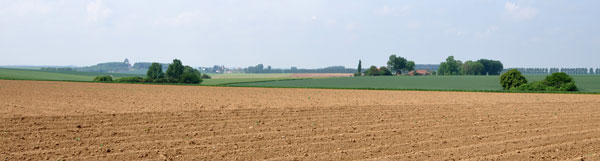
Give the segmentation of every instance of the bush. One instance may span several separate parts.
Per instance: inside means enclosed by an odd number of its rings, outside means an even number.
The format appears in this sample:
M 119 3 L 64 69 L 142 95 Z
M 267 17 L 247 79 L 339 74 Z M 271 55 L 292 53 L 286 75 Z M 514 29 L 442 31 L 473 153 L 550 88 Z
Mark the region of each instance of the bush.
M 513 89 L 511 88 L 516 88 L 522 85 L 527 84 L 527 80 L 526 79 L 518 70 L 514 69 L 513 69 L 501 75 L 500 80 L 501 86 L 502 84 L 503 89 L 508 90 Z
M 94 78 L 93 81 L 100 82 L 112 82 L 113 80 L 111 76 L 98 76 Z
M 135 77 L 123 77 L 115 80 L 118 82 L 126 82 L 131 83 L 144 82 L 144 78 L 140 77 L 139 77 L 133 76 Z
M 146 77 L 144 78 L 143 78 L 142 82 L 153 82 L 153 79 Z
M 513 88 L 513 90 L 536 91 L 576 91 L 578 90 L 575 84 L 575 83 L 571 77 L 564 73 L 553 73 L 552 75 L 548 76 L 547 76 L 545 80 L 540 82 L 538 81 L 522 85 L 516 88 Z
M 201 81 L 202 83 L 202 81 L 198 75 L 198 74 L 190 72 L 185 72 L 187 73 L 183 73 L 181 77 L 182 77 L 181 79 L 181 83 L 195 84 L 199 84 Z
M 380 74 L 378 74 L 384 76 L 388 76 L 392 75 L 392 73 L 387 67 L 380 67 L 379 70 Z
M 568 82 L 570 83 L 563 84 L 559 89 L 562 91 L 578 91 L 578 90 L 574 82 Z
M 169 83 L 179 83 L 179 79 L 174 78 L 170 77 L 168 77 L 166 79 L 168 84 Z
M 376 66 L 372 66 L 365 71 L 365 76 L 379 76 L 380 74 L 379 70 Z
M 168 83 L 169 82 L 167 78 L 160 78 L 152 80 L 153 83 Z
M 357 72 L 352 75 L 356 77 L 358 76 L 361 76 L 362 74 L 358 72 Z
M 544 81 L 544 85 L 545 84 L 548 86 L 550 86 L 558 88 L 562 87 L 565 84 L 573 82 L 573 80 L 570 76 L 563 72 L 557 72 L 559 73 L 554 73 L 551 75 L 546 77 Z
M 201 79 L 211 79 L 211 77 L 210 76 L 206 74 L 202 74 Z
M 512 88 L 512 90 L 532 91 L 552 91 L 556 90 L 555 88 L 545 85 L 543 81 L 536 81 L 534 82 L 525 84 L 520 86 L 516 88 Z

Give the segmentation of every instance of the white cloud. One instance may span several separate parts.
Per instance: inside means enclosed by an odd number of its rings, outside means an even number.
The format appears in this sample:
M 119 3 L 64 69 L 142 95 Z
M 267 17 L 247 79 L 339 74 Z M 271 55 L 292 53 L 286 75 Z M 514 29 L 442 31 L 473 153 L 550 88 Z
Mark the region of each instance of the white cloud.
M 86 22 L 89 24 L 97 24 L 102 23 L 105 19 L 111 15 L 112 11 L 112 10 L 104 6 L 103 1 L 101 0 L 97 0 L 90 2 L 87 6 L 87 11 Z
M 507 14 L 516 19 L 521 20 L 529 20 L 535 18 L 538 14 L 539 13 L 538 9 L 529 7 L 522 7 L 513 2 L 506 2 L 504 7 L 507 13 Z

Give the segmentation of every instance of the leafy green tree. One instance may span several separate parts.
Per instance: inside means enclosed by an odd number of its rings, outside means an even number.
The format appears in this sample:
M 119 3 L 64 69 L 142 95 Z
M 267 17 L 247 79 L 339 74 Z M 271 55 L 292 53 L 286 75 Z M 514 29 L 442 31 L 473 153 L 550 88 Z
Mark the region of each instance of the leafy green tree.
M 438 69 L 438 73 L 441 75 L 458 75 L 460 72 L 460 67 L 462 66 L 462 62 L 454 59 L 454 56 L 449 56 L 446 60 L 446 62 L 444 62 L 440 63 L 440 67 Z
M 572 78 L 565 73 L 561 72 L 560 72 L 547 76 L 544 81 L 540 81 L 529 83 L 528 83 L 517 88 L 516 89 L 516 90 L 537 91 L 576 91 L 578 90 Z
M 194 67 L 189 66 L 185 65 L 187 66 L 184 66 L 184 70 L 183 73 L 193 73 L 198 75 L 202 75 L 201 74 L 199 71 L 199 70 L 192 68 Z
M 380 74 L 380 73 L 376 66 L 372 66 L 365 71 L 365 76 L 379 76 Z
M 503 89 L 508 90 L 515 88 L 516 88 L 522 85 L 527 84 L 527 80 L 526 79 L 518 70 L 514 69 L 513 69 L 501 75 L 500 80 L 500 84 L 502 85 Z
M 570 76 L 563 72 L 557 72 L 559 73 L 554 73 L 549 76 L 546 77 L 543 84 L 554 87 L 559 88 L 568 83 L 574 82 L 572 78 Z
M 113 80 L 111 76 L 98 76 L 94 78 L 93 81 L 100 82 L 112 82 Z
M 256 67 L 256 69 L 258 73 L 264 70 L 264 65 L 262 64 L 258 64 Z
M 173 82 L 179 82 L 184 71 L 184 67 L 179 59 L 174 59 L 172 63 L 170 64 L 169 65 L 167 70 L 166 73 L 168 79 Z
M 117 82 L 124 82 L 133 83 L 144 82 L 144 78 L 135 76 L 131 76 L 133 77 L 124 77 L 114 80 Z
M 437 74 L 440 75 L 450 75 L 451 72 L 448 69 L 448 64 L 445 62 L 441 62 L 439 67 L 438 68 Z
M 181 78 L 180 83 L 186 83 L 197 84 L 203 81 L 201 80 L 202 75 L 199 70 L 192 68 L 194 67 L 188 66 L 184 66 L 184 71 Z
M 415 62 L 413 61 L 407 61 L 406 67 L 405 70 L 410 71 L 408 72 L 415 70 Z
M 515 88 L 510 89 L 513 90 L 530 91 L 551 91 L 558 90 L 554 88 L 549 86 L 545 85 L 543 81 L 533 81 L 535 82 L 528 83 Z
M 389 76 L 393 74 L 392 73 L 387 67 L 383 66 L 379 68 L 379 75 L 385 76 Z
M 405 70 L 407 66 L 407 61 L 405 58 L 398 56 L 394 55 L 390 55 L 387 64 L 389 68 L 396 72 L 397 76 L 398 75 L 402 74 L 402 70 Z
M 195 72 L 184 72 L 180 80 L 181 83 L 194 84 L 198 84 L 202 82 L 202 80 L 199 75 L 194 73 Z
M 479 75 L 483 74 L 484 70 L 484 68 L 483 64 L 479 62 L 467 61 L 462 65 L 462 66 L 460 70 L 462 71 L 459 73 L 466 75 Z
M 162 70 L 162 65 L 159 63 L 152 63 L 152 64 L 148 69 L 147 74 L 147 78 L 149 78 L 151 80 L 159 79 L 164 77 L 164 74 Z
M 477 61 L 477 62 L 481 63 L 484 67 L 484 69 L 482 73 L 484 75 L 498 75 L 502 72 L 503 68 L 504 68 L 502 63 L 501 62 L 496 60 L 481 59 Z

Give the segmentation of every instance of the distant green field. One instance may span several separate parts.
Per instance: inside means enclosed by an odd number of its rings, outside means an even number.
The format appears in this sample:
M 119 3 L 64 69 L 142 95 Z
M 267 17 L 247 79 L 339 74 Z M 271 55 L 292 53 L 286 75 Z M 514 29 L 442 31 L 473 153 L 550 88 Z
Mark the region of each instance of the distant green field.
M 224 85 L 236 83 L 253 82 L 273 81 L 290 79 L 292 78 L 218 78 L 216 79 L 203 79 L 203 83 L 202 81 L 201 85 Z
M 204 79 L 201 85 L 223 85 L 235 83 L 251 82 L 255 82 L 272 81 L 279 80 L 292 79 L 290 74 L 252 74 L 236 73 L 234 74 L 208 74 L 213 78 L 211 79 Z
M 499 81 L 499 76 L 389 76 L 385 77 L 345 77 L 337 78 L 315 79 L 293 80 L 280 81 L 260 82 L 243 83 L 229 84 L 229 86 L 258 87 L 279 87 L 302 88 L 329 88 L 352 89 L 403 89 L 426 90 L 458 90 L 477 91 L 502 90 Z M 573 75 L 577 85 L 582 92 L 600 92 L 600 76 L 588 75 Z M 530 75 L 526 76 L 529 81 L 537 81 L 542 80 L 546 77 L 543 75 Z
M 253 74 L 239 73 L 235 73 L 233 74 L 209 74 L 212 78 L 217 79 L 233 78 L 237 79 L 242 78 L 287 78 L 291 77 L 292 74 L 283 74 L 285 73 L 279 74 Z
M 94 77 L 102 75 L 111 75 L 118 78 L 128 76 L 144 76 L 142 75 L 129 74 L 113 73 L 102 73 L 86 72 L 64 71 L 44 71 L 36 70 L 18 69 L 14 69 L 0 68 L 0 79 L 5 79 L 28 80 L 52 80 L 75 81 L 92 81 Z

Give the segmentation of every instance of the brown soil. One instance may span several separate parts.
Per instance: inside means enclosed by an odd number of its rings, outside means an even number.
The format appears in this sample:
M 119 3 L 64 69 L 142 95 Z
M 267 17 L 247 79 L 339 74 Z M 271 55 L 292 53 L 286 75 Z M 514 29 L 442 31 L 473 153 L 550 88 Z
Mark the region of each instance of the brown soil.
M 600 160 L 600 95 L 527 94 L 447 92 L 292 89 L 207 87 L 185 86 L 86 83 L 0 80 L 0 159 L 9 160 L 224 160 L 561 160 Z
M 295 74 L 292 74 L 291 77 L 294 78 L 317 78 L 334 77 L 351 77 L 352 75 L 353 74 L 343 73 L 299 73 Z

